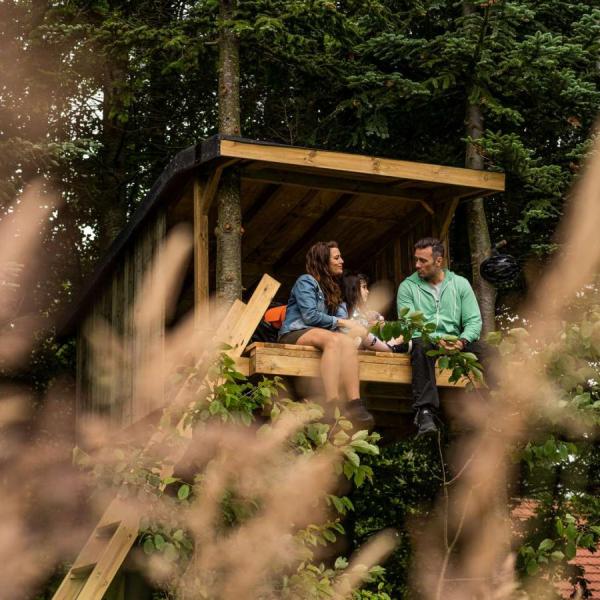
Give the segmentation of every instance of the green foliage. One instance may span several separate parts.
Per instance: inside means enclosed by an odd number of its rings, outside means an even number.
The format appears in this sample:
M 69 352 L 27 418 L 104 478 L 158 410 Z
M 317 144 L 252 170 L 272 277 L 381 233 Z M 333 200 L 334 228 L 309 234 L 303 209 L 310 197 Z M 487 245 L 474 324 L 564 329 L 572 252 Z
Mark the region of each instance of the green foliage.
M 456 383 L 465 378 L 469 380 L 468 389 L 474 389 L 475 385 L 484 383 L 483 374 L 483 368 L 475 354 L 454 349 L 447 349 L 437 344 L 437 340 L 433 339 L 431 335 L 435 330 L 435 323 L 425 323 L 423 314 L 419 311 L 411 311 L 404 306 L 399 312 L 399 317 L 397 321 L 389 321 L 384 324 L 375 324 L 370 330 L 382 340 L 387 341 L 401 336 L 405 340 L 409 340 L 418 335 L 426 343 L 432 344 L 433 348 L 427 352 L 428 356 L 435 357 L 438 369 L 451 371 L 449 378 L 450 383 Z M 449 342 L 456 342 L 459 337 L 446 335 L 442 338 Z
M 475 1 L 475 14 L 463 17 L 458 4 L 440 0 L 406 1 L 386 0 L 347 1 L 254 0 L 242 2 L 232 24 L 241 39 L 243 132 L 250 137 L 460 166 L 464 165 L 464 107 L 468 99 L 483 109 L 485 129 L 477 145 L 487 168 L 507 173 L 507 192 L 486 202 L 493 239 L 508 239 L 511 252 L 521 260 L 555 251 L 554 228 L 564 209 L 565 197 L 590 147 L 590 131 L 599 103 L 600 14 L 595 0 Z M 2 131 L 0 135 L 0 214 L 35 174 L 59 188 L 63 202 L 44 241 L 50 264 L 20 311 L 55 316 L 68 302 L 107 245 L 175 153 L 216 131 L 216 42 L 220 25 L 215 0 L 188 2 L 75 2 L 5 3 L 3 50 L 7 68 L 2 93 Z M 314 422 L 294 440 L 295 452 L 308 453 L 333 445 L 345 454 L 343 469 L 360 487 L 357 506 L 367 506 L 367 495 L 377 499 L 369 508 L 380 527 L 397 522 L 396 515 L 420 510 L 419 492 L 427 499 L 439 481 L 432 475 L 437 461 L 409 445 L 375 455 L 376 440 L 352 440 L 341 419 L 334 434 Z M 593 443 L 562 439 L 560 423 L 551 423 L 551 435 L 515 452 L 523 457 L 522 492 L 539 501 L 537 513 L 552 515 L 558 508 L 597 527 L 600 511 L 592 483 L 598 476 L 600 459 Z M 561 406 L 593 427 L 598 423 L 598 314 L 569 319 L 557 348 L 543 348 L 548 373 L 564 393 Z M 191 422 L 253 423 L 259 411 L 276 418 L 295 407 L 272 401 L 280 386 L 265 381 L 254 388 L 229 365 L 223 386 L 212 389 L 211 403 L 199 403 L 189 417 Z M 113 456 L 114 467 L 94 466 L 104 484 L 157 491 L 161 485 L 154 458 L 126 448 L 126 460 Z M 39 389 L 73 358 L 70 347 L 58 347 L 44 333 L 44 345 L 31 359 Z M 563 543 L 551 517 L 541 519 L 530 540 L 535 556 L 550 556 Z M 501 354 L 526 357 L 531 350 L 526 333 L 514 331 L 498 341 Z M 480 368 L 461 353 L 440 354 L 439 362 L 457 376 Z M 228 527 L 252 511 L 233 494 L 223 500 Z M 405 314 L 384 333 L 409 337 L 423 324 Z M 194 502 L 193 482 L 161 482 L 174 492 L 176 504 Z M 455 234 L 454 259 L 466 254 L 466 235 Z M 312 583 L 320 581 L 319 568 L 305 575 Z M 539 547 L 546 538 L 554 541 L 554 548 Z M 374 524 L 363 510 L 365 529 Z M 373 476 L 377 487 L 363 485 Z M 402 564 L 408 568 L 407 544 Z
M 358 545 L 383 528 L 392 527 L 399 532 L 399 546 L 386 563 L 386 579 L 390 585 L 392 598 L 409 598 L 419 592 L 418 582 L 410 581 L 410 573 L 414 570 L 412 552 L 413 539 L 418 538 L 433 515 L 435 500 L 440 490 L 442 473 L 437 449 L 434 445 L 408 438 L 399 442 L 385 445 L 378 456 L 366 458 L 372 469 L 375 485 L 354 491 L 351 498 L 356 510 L 354 521 L 354 537 Z
M 300 413 L 310 419 L 290 437 L 289 456 L 311 455 L 333 451 L 341 458 L 335 465 L 336 471 L 359 488 L 373 480 L 373 469 L 364 461 L 379 455 L 379 434 L 361 430 L 356 432 L 351 422 L 337 409 L 332 422 L 320 422 L 324 411 L 317 405 L 295 403 L 279 395 L 282 385 L 279 378 L 251 382 L 235 369 L 235 362 L 223 352 L 217 364 L 210 368 L 208 378 L 197 396 L 198 400 L 186 409 L 184 421 L 188 426 L 205 428 L 219 422 L 246 428 L 260 415 L 270 415 L 270 421 L 262 425 L 256 432 L 258 439 L 290 413 Z M 196 473 L 192 483 L 173 477 L 160 477 L 165 465 L 160 451 L 180 442 L 180 435 L 174 427 L 173 416 L 168 408 L 159 424 L 162 432 L 160 446 L 144 450 L 136 447 L 123 447 L 111 450 L 108 456 L 93 458 L 76 448 L 74 452 L 74 461 L 92 474 L 96 486 L 116 488 L 121 497 L 140 496 L 156 508 L 163 519 L 143 521 L 138 542 L 145 555 L 157 555 L 182 574 L 194 553 L 194 539 L 184 522 L 180 521 L 181 509 L 202 510 L 201 492 L 205 475 L 204 470 Z M 343 580 L 347 562 L 343 557 L 338 558 L 333 569 L 314 561 L 314 550 L 336 542 L 346 532 L 341 520 L 354 511 L 354 504 L 349 497 L 323 494 L 322 502 L 331 508 L 329 519 L 321 523 L 308 525 L 292 534 L 304 560 L 289 574 L 272 573 L 271 577 L 280 578 L 278 588 L 281 598 L 330 598 L 334 584 Z M 236 529 L 260 513 L 262 505 L 261 497 L 242 494 L 233 479 L 219 502 L 222 534 Z M 355 592 L 354 598 L 389 600 L 388 589 L 381 567 L 374 567 L 365 577 L 371 591 Z M 186 369 L 178 373 L 178 378 L 191 378 L 191 386 L 203 372 Z

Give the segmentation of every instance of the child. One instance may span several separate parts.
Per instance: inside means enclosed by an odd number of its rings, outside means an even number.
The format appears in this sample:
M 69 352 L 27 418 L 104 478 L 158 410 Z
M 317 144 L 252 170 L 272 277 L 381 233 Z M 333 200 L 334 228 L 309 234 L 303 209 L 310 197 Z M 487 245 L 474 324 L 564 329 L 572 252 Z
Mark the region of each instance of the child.
M 357 322 L 368 330 L 371 327 L 378 322 L 384 320 L 383 316 L 375 311 L 367 309 L 367 301 L 369 294 L 368 283 L 368 279 L 365 275 L 358 273 L 359 274 L 346 273 L 343 277 L 342 285 L 344 298 L 349 318 Z M 360 340 L 360 348 L 380 352 L 392 352 L 392 346 L 384 342 L 371 333 L 369 333 Z

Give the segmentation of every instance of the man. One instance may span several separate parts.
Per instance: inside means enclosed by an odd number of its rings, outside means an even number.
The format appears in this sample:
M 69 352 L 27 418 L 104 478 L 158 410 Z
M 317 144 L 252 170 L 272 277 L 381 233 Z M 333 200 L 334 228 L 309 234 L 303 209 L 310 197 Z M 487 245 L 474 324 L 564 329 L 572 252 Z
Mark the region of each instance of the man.
M 397 300 L 398 310 L 406 306 L 412 311 L 422 311 L 425 321 L 436 323 L 436 329 L 431 336 L 441 348 L 474 351 L 478 349 L 472 345 L 480 338 L 482 322 L 480 310 L 472 287 L 466 279 L 444 268 L 445 248 L 441 241 L 435 238 L 423 238 L 415 244 L 415 260 L 416 272 L 402 282 L 398 289 Z M 426 352 L 433 347 L 421 341 L 419 333 L 412 341 L 411 352 L 413 407 L 416 411 L 415 422 L 418 428 L 417 436 L 438 431 L 434 418 L 439 406 L 439 398 L 435 376 L 435 357 L 429 357 Z M 454 335 L 459 339 L 454 342 L 444 340 L 442 336 Z

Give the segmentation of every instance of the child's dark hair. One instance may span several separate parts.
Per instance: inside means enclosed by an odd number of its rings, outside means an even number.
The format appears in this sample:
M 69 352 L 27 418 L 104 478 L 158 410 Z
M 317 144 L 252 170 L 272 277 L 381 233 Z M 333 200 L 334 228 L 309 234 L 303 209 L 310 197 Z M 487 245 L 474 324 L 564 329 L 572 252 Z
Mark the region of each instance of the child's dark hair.
M 344 273 L 342 280 L 342 288 L 343 298 L 346 303 L 349 318 L 351 318 L 355 309 L 360 305 L 361 299 L 360 287 L 363 282 L 368 285 L 368 277 L 363 274 L 348 271 Z

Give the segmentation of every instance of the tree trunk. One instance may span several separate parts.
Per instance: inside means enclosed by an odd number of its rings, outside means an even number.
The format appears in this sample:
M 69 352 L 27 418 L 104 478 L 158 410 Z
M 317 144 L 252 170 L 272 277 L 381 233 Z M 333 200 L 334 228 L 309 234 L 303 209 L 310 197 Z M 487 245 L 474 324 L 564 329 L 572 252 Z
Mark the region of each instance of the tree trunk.
M 494 287 L 487 282 L 480 276 L 479 269 L 481 262 L 491 254 L 491 244 L 483 198 L 477 198 L 468 203 L 467 210 L 468 233 L 471 259 L 473 288 L 479 302 L 483 323 L 482 337 L 488 333 L 495 330 L 495 313 L 496 291 Z M 465 123 L 467 136 L 474 140 L 480 139 L 483 134 L 483 116 L 480 104 L 473 104 L 467 98 L 466 116 Z M 469 143 L 466 149 L 465 167 L 473 169 L 484 170 L 483 158 L 474 145 Z M 464 1 L 463 6 L 463 15 L 467 16 L 475 13 L 475 8 L 472 3 Z M 469 98 L 471 89 L 467 89 Z
M 242 295 L 241 250 L 242 220 L 241 207 L 240 176 L 236 169 L 226 169 L 223 174 L 217 195 L 218 219 L 216 233 L 217 245 L 216 276 L 217 298 L 226 304 L 230 304 Z M 227 135 L 240 135 L 241 131 L 240 123 L 239 42 L 232 29 L 225 24 L 221 29 L 219 40 L 218 90 L 219 112 L 219 133 Z M 220 19 L 225 22 L 233 18 L 237 0 L 220 0 Z
M 103 85 L 103 101 L 102 146 L 100 158 L 102 166 L 98 186 L 99 245 L 102 251 L 106 250 L 121 231 L 125 225 L 127 217 L 126 177 L 125 156 L 124 152 L 126 131 L 124 114 L 127 110 L 122 101 L 122 86 L 127 76 L 127 57 L 108 56 Z

